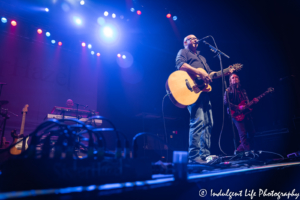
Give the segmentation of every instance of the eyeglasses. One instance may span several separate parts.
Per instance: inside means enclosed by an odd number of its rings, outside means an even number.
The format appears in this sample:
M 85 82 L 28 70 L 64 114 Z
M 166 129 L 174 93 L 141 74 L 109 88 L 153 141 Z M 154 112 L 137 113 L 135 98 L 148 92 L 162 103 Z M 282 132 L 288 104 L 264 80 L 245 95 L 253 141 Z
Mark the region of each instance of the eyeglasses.
M 186 40 L 198 40 L 198 38 L 194 37 L 196 38 L 189 38 Z

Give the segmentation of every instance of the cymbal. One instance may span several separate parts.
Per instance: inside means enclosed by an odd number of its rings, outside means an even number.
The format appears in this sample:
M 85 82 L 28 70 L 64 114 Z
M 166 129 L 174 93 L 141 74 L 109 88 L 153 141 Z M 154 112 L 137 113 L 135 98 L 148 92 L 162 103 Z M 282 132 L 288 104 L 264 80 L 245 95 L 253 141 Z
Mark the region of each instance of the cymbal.
M 5 105 L 9 103 L 9 101 L 4 100 L 0 100 L 0 106 Z

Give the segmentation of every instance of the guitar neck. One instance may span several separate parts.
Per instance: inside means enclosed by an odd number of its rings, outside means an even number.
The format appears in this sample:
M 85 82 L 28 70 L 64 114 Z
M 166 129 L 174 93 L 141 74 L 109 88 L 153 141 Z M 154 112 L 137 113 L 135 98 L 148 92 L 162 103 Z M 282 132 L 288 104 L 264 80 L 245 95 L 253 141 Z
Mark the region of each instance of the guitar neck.
M 26 115 L 26 112 L 23 112 L 22 119 L 22 121 L 20 130 L 20 134 L 21 136 L 24 132 L 25 122 Z
M 221 70 L 211 75 L 210 76 L 211 79 L 216 79 L 221 77 L 222 75 L 222 71 Z M 223 73 L 226 74 L 229 72 L 230 68 L 227 68 L 223 70 Z
M 259 100 L 267 94 L 270 92 L 267 91 L 265 92 L 259 96 L 255 98 L 257 98 Z M 246 107 L 250 107 L 251 106 L 255 103 L 254 102 L 253 100 L 249 102 L 246 106 Z

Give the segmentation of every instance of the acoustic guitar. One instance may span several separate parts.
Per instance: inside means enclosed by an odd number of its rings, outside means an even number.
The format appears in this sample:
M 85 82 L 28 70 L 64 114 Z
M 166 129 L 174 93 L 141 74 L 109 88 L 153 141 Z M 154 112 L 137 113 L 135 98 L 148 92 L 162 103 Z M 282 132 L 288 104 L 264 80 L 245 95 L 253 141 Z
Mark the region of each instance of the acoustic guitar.
M 204 82 L 199 76 L 192 76 L 190 75 L 186 72 L 182 70 L 177 70 L 170 75 L 166 83 L 166 89 L 171 101 L 175 105 L 180 108 L 183 108 L 196 102 L 202 92 L 210 92 L 212 89 L 210 85 L 205 83 Z M 235 71 L 237 71 L 241 69 L 243 65 L 241 64 L 235 64 L 223 70 L 224 74 L 228 73 L 230 69 L 235 69 Z M 222 77 L 222 73 L 223 72 L 219 71 L 211 75 L 209 75 L 211 79 L 214 79 Z M 201 70 L 205 70 L 200 68 L 199 68 Z
M 246 100 L 243 100 L 238 106 L 238 107 L 243 106 L 245 107 L 241 110 L 239 109 L 235 111 L 231 110 L 232 115 L 234 119 L 238 121 L 241 121 L 246 117 L 244 116 L 248 114 L 253 110 L 249 107 L 252 106 L 254 103 L 253 99 L 252 101 L 250 101 L 247 105 Z M 259 96 L 257 97 L 255 97 L 259 100 L 267 94 L 270 93 L 274 92 L 274 88 L 270 87 L 269 89 Z
M 18 135 L 16 134 L 16 130 L 12 131 L 11 134 L 13 138 L 13 144 L 15 144 L 15 146 L 10 149 L 10 154 L 14 155 L 18 155 L 22 153 L 22 150 L 26 150 L 28 147 L 28 141 L 29 137 L 28 136 L 25 142 L 24 141 L 17 144 L 20 140 L 24 138 L 24 131 L 25 123 L 26 113 L 27 115 L 29 105 L 27 103 L 22 110 L 22 121 L 21 125 L 20 134 Z M 22 144 L 25 143 L 25 146 Z

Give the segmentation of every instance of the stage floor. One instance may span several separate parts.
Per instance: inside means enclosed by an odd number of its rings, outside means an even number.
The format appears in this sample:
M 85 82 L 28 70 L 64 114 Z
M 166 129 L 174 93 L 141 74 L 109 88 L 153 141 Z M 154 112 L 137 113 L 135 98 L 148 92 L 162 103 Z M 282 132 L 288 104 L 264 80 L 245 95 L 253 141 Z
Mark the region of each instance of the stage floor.
M 209 170 L 205 169 L 205 166 L 199 165 L 198 167 L 193 165 L 191 166 L 198 169 L 201 168 L 201 172 L 197 173 L 189 173 L 186 181 L 181 181 L 175 180 L 173 174 L 155 174 L 152 176 L 152 180 L 117 183 L 104 184 L 100 185 L 79 186 L 75 187 L 59 188 L 44 189 L 24 191 L 17 191 L 0 193 L 0 199 L 26 198 L 27 199 L 42 199 L 45 197 L 55 197 L 68 194 L 72 196 L 81 193 L 92 193 L 98 197 L 99 196 L 108 197 L 121 194 L 124 195 L 132 194 L 138 191 L 144 191 L 149 193 L 149 191 L 154 193 L 159 188 L 175 188 L 179 185 L 190 185 L 194 183 L 199 183 L 203 182 L 207 183 L 211 180 L 211 184 L 204 184 L 208 187 L 212 187 L 213 181 L 217 179 L 224 180 L 233 180 L 231 177 L 238 175 L 238 177 L 243 177 L 243 175 L 248 175 L 254 173 L 259 174 L 259 172 L 274 170 L 296 167 L 296 171 L 300 174 L 300 162 L 282 162 L 284 163 L 271 164 L 259 166 L 249 166 L 233 167 L 225 169 L 215 169 Z M 198 188 L 202 189 L 198 184 Z M 78 199 L 76 198 L 70 198 L 73 199 Z

